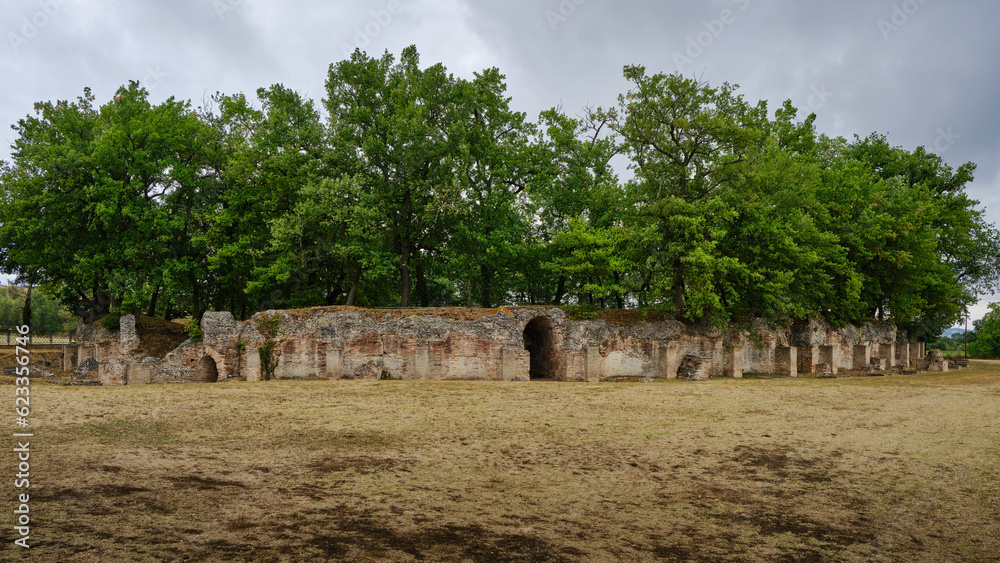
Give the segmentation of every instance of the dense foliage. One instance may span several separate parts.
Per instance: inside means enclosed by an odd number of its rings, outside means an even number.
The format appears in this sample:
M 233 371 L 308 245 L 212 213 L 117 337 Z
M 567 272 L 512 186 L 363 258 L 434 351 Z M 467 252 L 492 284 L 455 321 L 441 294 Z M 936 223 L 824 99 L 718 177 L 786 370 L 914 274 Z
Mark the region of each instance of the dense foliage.
M 70 312 L 60 305 L 59 301 L 40 291 L 32 291 L 29 299 L 28 287 L 0 286 L 0 331 L 12 331 L 23 324 L 27 324 L 31 327 L 31 331 L 36 334 L 49 334 L 71 330 L 78 321 Z M 25 307 L 28 302 L 29 308 Z
M 968 349 L 969 355 L 981 358 L 1000 358 L 1000 303 L 990 303 L 990 309 L 982 319 L 975 321 L 975 331 L 970 334 Z
M 820 315 L 838 323 L 890 319 L 915 336 L 935 335 L 958 319 L 978 295 L 995 290 L 1000 276 L 1000 241 L 964 188 L 973 178 L 974 164 L 952 169 L 933 153 L 890 146 L 881 134 L 849 140 L 816 134 L 813 114 L 801 120 L 789 102 L 770 114 L 765 102 L 749 103 L 729 83 L 716 88 L 676 74 L 648 75 L 642 66 L 624 68 L 632 86 L 615 107 L 590 109 L 577 119 L 551 108 L 533 122 L 511 109 L 503 75 L 493 67 L 466 79 L 454 77 L 440 64 L 421 69 L 416 48 L 374 59 L 359 51 L 330 67 L 322 107 L 279 84 L 256 91 L 256 103 L 242 94 L 217 94 L 208 108 L 171 99 L 154 106 L 139 83 L 130 83 L 100 108 L 88 89 L 79 100 L 37 103 L 34 114 L 19 121 L 11 162 L 3 164 L 0 209 L 0 267 L 45 287 L 94 317 L 112 309 L 173 317 L 226 308 L 241 317 L 269 308 L 338 304 L 373 306 L 543 304 L 662 309 L 681 319 L 746 322 L 758 316 L 779 323 Z M 628 160 L 631 179 L 619 179 L 612 160 Z

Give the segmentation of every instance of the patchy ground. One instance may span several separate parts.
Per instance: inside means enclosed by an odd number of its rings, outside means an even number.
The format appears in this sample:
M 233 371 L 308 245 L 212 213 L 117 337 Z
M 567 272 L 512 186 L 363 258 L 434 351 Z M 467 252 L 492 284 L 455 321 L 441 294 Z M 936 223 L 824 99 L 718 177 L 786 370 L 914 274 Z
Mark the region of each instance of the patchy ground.
M 31 385 L 32 561 L 616 561 L 999 561 L 1000 545 L 1000 366 L 977 363 L 973 369 L 944 374 L 827 380 L 713 380 L 705 383 L 601 384 L 534 382 L 270 382 L 108 387 L 61 387 L 39 380 Z M 11 543 L 14 459 L 9 449 L 0 462 L 7 533 L 0 560 L 12 560 L 25 554 Z
M 140 340 L 139 348 L 134 353 L 139 357 L 151 356 L 162 359 L 183 342 L 189 338 L 184 325 L 176 322 L 140 315 L 136 321 L 136 331 Z

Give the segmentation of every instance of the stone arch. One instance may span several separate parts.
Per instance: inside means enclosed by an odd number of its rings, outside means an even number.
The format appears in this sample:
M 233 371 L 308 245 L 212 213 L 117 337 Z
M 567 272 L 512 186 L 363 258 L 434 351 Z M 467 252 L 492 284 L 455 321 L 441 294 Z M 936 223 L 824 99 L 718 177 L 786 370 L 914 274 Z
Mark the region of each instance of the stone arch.
M 529 377 L 533 380 L 549 380 L 556 379 L 558 375 L 559 359 L 559 342 L 556 323 L 550 318 L 546 316 L 538 316 L 531 319 L 525 327 L 522 333 L 524 347 L 529 353 Z
M 197 380 L 205 382 L 218 382 L 219 376 L 218 367 L 214 358 L 210 355 L 206 354 L 201 359 L 198 364 Z

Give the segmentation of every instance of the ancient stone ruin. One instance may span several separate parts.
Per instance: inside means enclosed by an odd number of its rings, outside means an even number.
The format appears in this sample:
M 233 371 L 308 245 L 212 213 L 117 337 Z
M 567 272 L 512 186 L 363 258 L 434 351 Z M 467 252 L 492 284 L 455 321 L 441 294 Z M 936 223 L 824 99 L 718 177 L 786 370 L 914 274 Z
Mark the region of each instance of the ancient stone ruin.
M 261 312 L 240 323 L 228 312 L 207 312 L 201 321 L 202 341 L 187 340 L 159 357 L 143 353 L 143 337 L 136 329 L 135 316 L 122 316 L 120 330 L 112 332 L 93 324 L 79 328 L 76 344 L 64 347 L 64 366 L 74 369 L 74 382 L 106 385 L 239 380 L 335 379 L 624 381 L 669 378 L 742 377 L 747 374 L 836 376 L 839 370 L 858 370 L 893 366 L 946 370 L 949 363 L 932 355 L 924 360 L 924 344 L 900 341 L 893 325 L 880 324 L 834 329 L 819 319 L 772 331 L 761 323 L 749 334 L 733 329 L 727 331 L 705 326 L 693 326 L 670 320 L 615 324 L 599 320 L 572 320 L 558 307 L 516 307 L 482 310 L 423 309 L 395 311 L 334 307 Z

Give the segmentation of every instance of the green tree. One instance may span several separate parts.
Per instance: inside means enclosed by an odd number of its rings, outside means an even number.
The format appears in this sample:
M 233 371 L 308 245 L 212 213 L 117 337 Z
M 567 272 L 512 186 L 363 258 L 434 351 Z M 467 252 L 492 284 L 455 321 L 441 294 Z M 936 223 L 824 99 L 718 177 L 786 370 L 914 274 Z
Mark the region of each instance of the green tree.
M 221 294 L 216 306 L 230 308 L 242 318 L 260 309 L 323 304 L 325 294 L 317 295 L 318 288 L 329 287 L 334 265 L 311 244 L 307 247 L 285 244 L 284 231 L 274 232 L 300 201 L 300 190 L 324 170 L 328 155 L 319 114 L 312 102 L 281 84 L 256 91 L 262 109 L 254 108 L 243 94 L 229 96 L 217 94 L 214 99 L 218 109 L 206 117 L 219 139 L 218 156 L 218 209 L 209 216 L 207 227 L 199 242 L 212 250 L 208 261 L 212 272 L 219 277 Z
M 978 295 L 995 292 L 1000 281 L 1000 237 L 993 226 L 986 223 L 977 202 L 964 194 L 965 185 L 973 179 L 975 164 L 967 163 L 954 170 L 935 155 L 920 147 L 911 152 L 889 145 L 884 136 L 872 135 L 843 146 L 846 159 L 863 167 L 873 178 L 866 183 L 870 187 L 853 208 L 865 210 L 853 221 L 861 239 L 856 259 L 866 275 L 864 298 L 870 316 L 890 318 L 913 338 L 931 338 L 956 322 Z
M 746 162 L 747 153 L 761 137 L 761 106 L 751 107 L 735 92 L 736 87 L 726 84 L 717 89 L 677 74 L 648 76 L 642 66 L 625 66 L 624 76 L 635 85 L 628 93 L 620 96 L 618 111 L 597 111 L 595 119 L 609 118 L 614 130 L 623 140 L 625 152 L 631 157 L 635 178 L 628 186 L 637 205 L 637 218 L 643 226 L 640 255 L 647 256 L 645 265 L 653 292 L 665 298 L 676 315 L 694 319 L 713 313 L 719 322 L 725 320 L 726 312 L 719 297 L 717 280 L 733 267 L 733 260 L 721 255 L 715 247 L 733 213 L 720 200 L 718 192 Z
M 304 268 L 314 272 L 327 265 L 332 275 L 318 279 L 314 277 L 303 290 L 308 295 L 310 290 L 315 291 L 314 301 L 331 306 L 342 298 L 348 307 L 357 303 L 378 304 L 385 301 L 376 287 L 390 283 L 397 263 L 384 234 L 384 221 L 378 212 L 378 204 L 373 194 L 362 189 L 360 182 L 352 178 L 313 178 L 303 185 L 298 194 L 298 200 L 288 212 L 271 224 L 272 246 L 279 258 L 272 266 L 272 271 L 280 272 L 275 276 L 289 278 L 293 268 Z M 361 287 L 366 284 L 376 285 L 366 292 Z
M 820 179 L 819 169 L 808 156 L 782 149 L 777 145 L 778 137 L 772 137 L 772 142 L 754 155 L 755 165 L 742 171 L 719 195 L 734 215 L 725 225 L 718 247 L 720 253 L 731 259 L 730 266 L 716 283 L 723 306 L 744 322 L 752 318 L 766 318 L 775 323 L 787 323 L 829 311 L 829 304 L 840 300 L 857 300 L 861 283 L 836 235 L 824 229 L 822 223 L 826 212 L 817 196 Z
M 505 296 L 510 286 L 498 279 L 497 274 L 508 269 L 508 265 L 516 263 L 526 235 L 529 216 L 525 211 L 529 205 L 525 192 L 533 175 L 537 173 L 539 164 L 531 139 L 534 129 L 523 114 L 510 109 L 503 77 L 495 67 L 476 74 L 472 81 L 458 80 L 455 84 L 454 97 L 456 116 L 449 122 L 448 137 L 457 144 L 448 164 L 453 168 L 446 172 L 454 181 L 440 192 L 435 207 L 447 211 L 449 216 L 448 256 L 454 263 L 460 278 L 478 277 L 480 306 L 491 307 L 495 295 Z
M 97 305 L 92 314 L 102 314 L 108 305 L 135 310 L 152 300 L 162 284 L 167 261 L 178 260 L 175 249 L 184 247 L 188 237 L 183 216 L 173 208 L 199 190 L 205 163 L 206 129 L 187 103 L 169 99 L 156 107 L 149 103 L 147 91 L 134 82 L 117 90 L 115 98 L 96 111 L 91 104 L 94 98 L 88 89 L 77 102 L 36 103 L 36 115 L 18 121 L 13 161 L 3 177 L 5 196 L 1 207 L 0 246 L 5 247 L 3 269 L 37 276 L 40 283 L 60 287 L 63 297 Z M 187 290 L 197 294 L 197 278 L 188 279 Z M 190 252 L 182 260 L 198 260 L 198 256 Z M 111 296 L 108 304 L 98 298 L 102 293 Z
M 560 305 L 567 294 L 576 294 L 577 298 L 597 296 L 601 304 L 607 299 L 614 299 L 618 307 L 624 307 L 626 298 L 636 285 L 636 258 L 629 254 L 632 248 L 627 242 L 631 235 L 630 225 L 634 225 L 626 213 L 625 194 L 610 163 L 620 150 L 616 136 L 610 132 L 609 118 L 592 112 L 583 119 L 572 119 L 553 107 L 540 115 L 541 132 L 538 151 L 545 164 L 529 190 L 536 209 L 536 223 L 541 231 L 538 236 L 544 244 L 531 256 L 543 266 L 542 274 L 555 280 L 554 288 L 548 287 L 553 304 Z M 602 255 L 612 252 L 615 256 L 592 268 L 589 261 L 596 256 L 592 252 Z
M 970 339 L 968 351 L 971 356 L 982 358 L 1000 358 L 1000 303 L 991 303 L 988 311 L 983 318 L 974 322 L 975 339 Z
M 0 329 L 6 330 L 10 330 L 17 326 L 21 326 L 21 304 L 11 295 L 11 291 L 0 291 Z
M 399 62 L 387 52 L 379 59 L 371 58 L 358 50 L 347 60 L 331 65 L 326 83 L 327 95 L 325 102 L 329 117 L 332 148 L 344 156 L 344 171 L 361 184 L 362 188 L 375 196 L 399 269 L 399 300 L 404 307 L 410 304 L 415 262 L 429 241 L 440 238 L 440 216 L 432 204 L 437 187 L 453 184 L 453 162 L 459 141 L 446 135 L 451 122 L 457 118 L 454 106 L 456 80 L 439 64 L 423 69 L 419 68 L 419 56 L 414 46 L 404 49 Z

